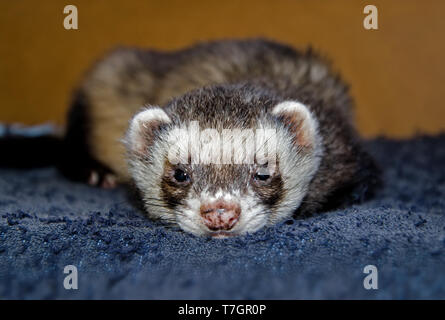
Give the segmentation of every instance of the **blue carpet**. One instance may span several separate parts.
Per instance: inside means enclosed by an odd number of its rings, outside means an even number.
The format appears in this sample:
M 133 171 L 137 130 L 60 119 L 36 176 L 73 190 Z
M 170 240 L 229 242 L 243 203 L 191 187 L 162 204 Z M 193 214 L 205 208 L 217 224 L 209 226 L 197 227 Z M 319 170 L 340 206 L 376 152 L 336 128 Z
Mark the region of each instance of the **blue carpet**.
M 129 202 L 125 189 L 103 190 L 67 181 L 53 168 L 26 170 L 0 169 L 0 298 L 91 298 L 208 299 L 231 298 L 235 299 L 354 298 L 377 299 L 404 298 L 445 298 L 445 135 L 434 137 L 421 137 L 404 141 L 379 139 L 368 142 L 367 147 L 383 168 L 385 185 L 372 201 L 304 219 L 291 219 L 278 225 L 244 237 L 220 240 L 202 239 L 149 220 Z M 63 286 L 63 268 L 67 265 L 74 265 L 78 268 L 79 290 L 66 290 Z M 363 267 L 370 263 L 378 268 L 378 290 L 365 290 L 363 286 Z

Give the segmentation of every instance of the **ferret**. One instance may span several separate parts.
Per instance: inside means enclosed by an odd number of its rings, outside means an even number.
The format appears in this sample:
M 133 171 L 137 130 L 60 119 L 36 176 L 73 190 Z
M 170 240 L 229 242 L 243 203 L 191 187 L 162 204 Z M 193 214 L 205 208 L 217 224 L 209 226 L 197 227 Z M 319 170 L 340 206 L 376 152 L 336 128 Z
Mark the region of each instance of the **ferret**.
M 92 66 L 76 89 L 68 118 L 61 169 L 69 177 L 104 187 L 112 187 L 119 183 L 129 183 L 135 186 L 149 216 L 179 225 L 183 230 L 199 236 L 226 237 L 251 233 L 297 214 L 306 215 L 332 208 L 357 194 L 356 189 L 368 195 L 378 181 L 378 169 L 372 158 L 363 148 L 353 122 L 353 102 L 346 85 L 325 60 L 311 50 L 300 51 L 287 45 L 261 39 L 209 41 L 173 52 L 127 48 L 116 48 Z M 266 144 L 265 131 L 272 132 L 273 152 L 263 150 Z M 233 161 L 247 146 L 250 151 L 250 161 Z M 172 149 L 186 151 L 179 161 L 171 157 Z M 221 139 L 202 141 L 204 132 L 207 140 L 210 132 Z M 240 133 L 247 132 L 246 139 L 237 139 Z M 224 133 L 229 144 L 220 144 Z M 189 134 L 192 127 L 197 129 L 194 136 Z M 221 162 L 222 153 L 228 161 Z

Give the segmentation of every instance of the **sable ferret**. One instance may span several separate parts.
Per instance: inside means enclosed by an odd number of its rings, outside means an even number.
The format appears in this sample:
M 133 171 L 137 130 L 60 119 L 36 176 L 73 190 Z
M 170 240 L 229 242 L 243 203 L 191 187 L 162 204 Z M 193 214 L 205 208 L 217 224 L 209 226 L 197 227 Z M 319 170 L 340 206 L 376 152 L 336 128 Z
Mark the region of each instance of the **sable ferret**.
M 310 50 L 301 52 L 283 44 L 259 40 L 219 41 L 200 44 L 184 50 L 169 52 L 123 48 L 111 52 L 93 66 L 75 93 L 64 141 L 64 159 L 62 169 L 69 176 L 109 188 L 120 182 L 132 182 L 138 189 L 147 212 L 152 217 L 176 223 L 184 230 L 194 234 L 221 237 L 249 233 L 288 217 L 297 212 L 304 214 L 320 211 L 339 204 L 358 187 L 364 195 L 377 183 L 377 169 L 372 159 L 362 148 L 352 121 L 351 109 L 352 103 L 347 86 L 330 68 L 328 64 Z M 264 134 L 255 134 L 261 130 L 273 133 L 274 151 L 273 166 L 270 162 L 272 152 L 263 150 L 268 142 Z M 232 154 L 222 163 L 219 151 L 227 155 L 227 145 L 220 144 L 221 139 L 209 139 L 209 132 L 226 137 Z M 233 161 L 245 146 L 254 146 L 254 152 L 249 161 Z M 169 157 L 173 142 L 182 155 L 181 161 L 174 161 Z M 197 136 L 187 135 L 193 127 L 199 131 Z M 240 140 L 240 132 L 248 134 Z M 203 131 L 207 140 L 203 141 Z

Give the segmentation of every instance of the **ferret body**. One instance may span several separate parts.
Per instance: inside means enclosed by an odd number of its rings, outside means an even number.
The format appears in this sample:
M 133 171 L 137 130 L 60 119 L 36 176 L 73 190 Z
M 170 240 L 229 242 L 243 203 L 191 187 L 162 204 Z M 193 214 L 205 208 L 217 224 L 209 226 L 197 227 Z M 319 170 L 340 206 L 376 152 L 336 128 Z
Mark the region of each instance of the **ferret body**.
M 136 184 L 149 216 L 179 224 L 183 230 L 199 235 L 222 237 L 252 232 L 290 216 L 297 211 L 301 213 L 312 213 L 336 205 L 356 187 L 371 190 L 377 179 L 375 163 L 362 148 L 352 120 L 352 103 L 347 87 L 325 62 L 310 51 L 300 52 L 288 46 L 265 40 L 239 40 L 210 42 L 174 52 L 165 52 L 124 48 L 113 51 L 95 64 L 85 77 L 75 94 L 68 121 L 64 152 L 66 159 L 63 170 L 72 177 L 109 187 L 116 182 L 130 182 Z M 254 155 L 251 162 L 239 163 L 207 163 L 191 161 L 198 149 L 205 144 L 200 138 L 187 135 L 175 140 L 176 146 L 187 150 L 187 157 L 178 163 L 168 157 L 175 132 L 189 133 L 193 124 L 202 132 L 209 128 L 221 135 L 225 132 L 255 132 L 267 128 L 274 131 L 276 160 L 272 169 L 270 160 Z M 254 137 L 255 153 L 265 146 L 266 140 Z M 232 146 L 236 154 L 241 145 Z M 212 152 L 221 148 L 219 144 Z

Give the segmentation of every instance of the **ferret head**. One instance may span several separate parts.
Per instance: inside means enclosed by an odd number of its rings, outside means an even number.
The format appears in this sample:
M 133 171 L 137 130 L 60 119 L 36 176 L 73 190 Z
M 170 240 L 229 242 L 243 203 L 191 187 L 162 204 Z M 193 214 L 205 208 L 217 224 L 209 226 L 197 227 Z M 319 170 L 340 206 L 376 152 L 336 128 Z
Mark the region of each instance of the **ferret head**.
M 211 87 L 194 91 L 172 101 L 163 108 L 150 105 L 132 118 L 125 140 L 128 154 L 130 172 L 142 196 L 146 210 L 153 217 L 176 223 L 184 230 L 197 235 L 223 237 L 254 232 L 266 225 L 272 224 L 291 215 L 300 205 L 306 193 L 310 182 L 318 168 L 321 156 L 321 145 L 317 122 L 307 107 L 298 101 L 284 100 L 271 96 L 264 92 L 236 86 L 232 87 Z

